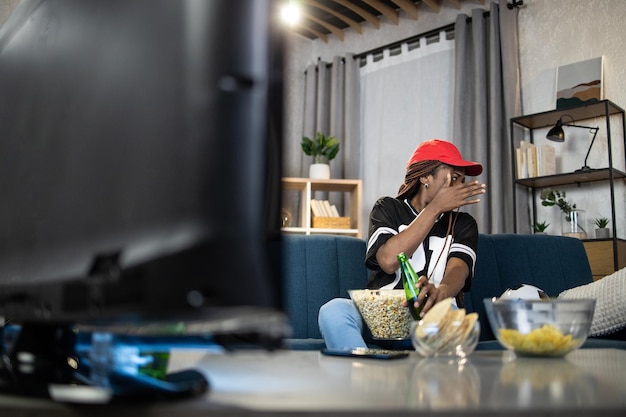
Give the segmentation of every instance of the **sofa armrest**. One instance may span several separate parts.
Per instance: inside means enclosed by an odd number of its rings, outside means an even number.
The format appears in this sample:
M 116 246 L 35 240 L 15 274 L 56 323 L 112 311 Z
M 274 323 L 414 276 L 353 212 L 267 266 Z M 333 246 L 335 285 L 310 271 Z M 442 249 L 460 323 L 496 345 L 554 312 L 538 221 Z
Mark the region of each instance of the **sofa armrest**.
M 365 267 L 365 241 L 359 238 L 340 235 L 323 235 L 283 235 L 283 297 L 285 309 L 293 330 L 292 339 L 321 339 L 317 320 L 319 309 L 323 304 L 333 298 L 342 297 L 347 298 L 349 289 L 366 288 L 369 270 Z

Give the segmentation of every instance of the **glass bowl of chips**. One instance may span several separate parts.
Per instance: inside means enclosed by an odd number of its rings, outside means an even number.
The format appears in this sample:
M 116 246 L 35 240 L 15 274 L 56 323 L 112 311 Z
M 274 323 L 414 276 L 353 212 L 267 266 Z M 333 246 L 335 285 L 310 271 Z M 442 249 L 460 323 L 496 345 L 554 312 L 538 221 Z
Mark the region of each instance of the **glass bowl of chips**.
M 595 308 L 595 299 L 537 299 L 533 300 L 513 299 L 484 299 L 485 308 L 490 325 L 500 344 L 518 356 L 551 357 L 562 357 L 580 347 L 586 340 L 591 324 Z
M 463 309 L 454 307 L 452 297 L 440 301 L 427 312 L 422 319 L 413 323 L 411 327 L 411 338 L 413 346 L 419 354 L 426 357 L 441 356 L 449 356 L 464 357 L 473 352 L 478 343 L 480 332 L 480 326 L 477 313 L 468 313 Z

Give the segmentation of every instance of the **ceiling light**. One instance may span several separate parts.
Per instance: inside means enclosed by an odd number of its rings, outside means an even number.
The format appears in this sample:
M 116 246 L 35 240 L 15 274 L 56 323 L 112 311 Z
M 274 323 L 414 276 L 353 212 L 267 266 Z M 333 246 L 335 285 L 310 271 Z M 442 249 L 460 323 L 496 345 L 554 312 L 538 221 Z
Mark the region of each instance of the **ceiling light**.
M 293 26 L 300 22 L 301 14 L 301 6 L 295 2 L 291 1 L 286 3 L 282 6 L 281 13 L 281 18 L 284 22 L 290 26 Z

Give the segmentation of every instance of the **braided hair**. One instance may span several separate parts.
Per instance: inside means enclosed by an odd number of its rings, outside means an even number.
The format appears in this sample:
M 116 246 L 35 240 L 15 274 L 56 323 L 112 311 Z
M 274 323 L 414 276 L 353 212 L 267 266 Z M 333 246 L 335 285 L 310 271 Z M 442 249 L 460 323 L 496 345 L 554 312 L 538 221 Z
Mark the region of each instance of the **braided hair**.
M 442 162 L 434 160 L 425 160 L 427 161 L 422 161 L 411 164 L 407 169 L 404 182 L 400 187 L 396 198 L 401 199 L 407 198 L 410 199 L 417 193 L 421 184 L 419 179 L 435 173 L 435 172 L 440 166 L 444 165 Z

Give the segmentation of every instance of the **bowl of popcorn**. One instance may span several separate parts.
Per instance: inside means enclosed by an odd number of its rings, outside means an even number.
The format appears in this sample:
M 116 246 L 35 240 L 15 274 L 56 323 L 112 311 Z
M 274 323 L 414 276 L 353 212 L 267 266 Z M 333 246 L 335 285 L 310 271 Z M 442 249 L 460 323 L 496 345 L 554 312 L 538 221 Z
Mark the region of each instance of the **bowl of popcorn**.
M 410 327 L 413 320 L 408 308 L 403 303 L 405 299 L 405 295 L 404 290 L 375 290 L 366 289 L 362 290 L 348 290 L 350 297 L 355 304 L 364 321 L 368 327 L 374 339 L 379 340 L 402 340 L 410 338 Z
M 500 344 L 518 356 L 551 357 L 562 357 L 580 347 L 585 341 L 589 332 L 595 308 L 595 299 L 535 299 L 531 300 L 519 299 L 499 299 L 484 299 L 487 316 L 492 329 Z

